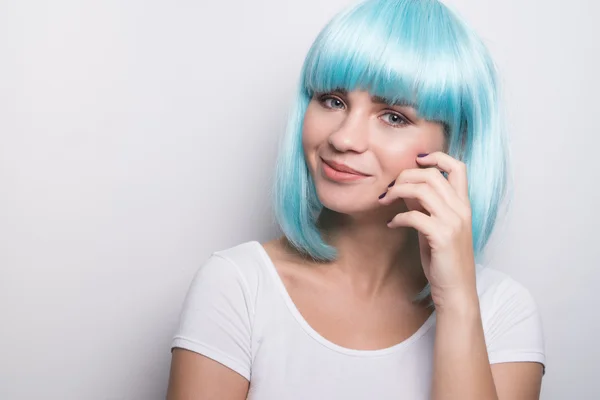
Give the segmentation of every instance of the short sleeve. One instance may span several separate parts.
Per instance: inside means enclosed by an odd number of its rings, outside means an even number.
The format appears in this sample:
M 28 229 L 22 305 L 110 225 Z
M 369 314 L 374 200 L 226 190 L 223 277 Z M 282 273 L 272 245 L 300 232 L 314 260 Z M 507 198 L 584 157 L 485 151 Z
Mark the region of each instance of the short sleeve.
M 537 362 L 543 364 L 545 373 L 545 350 L 544 337 L 541 317 L 536 303 L 533 297 L 527 289 L 519 283 L 509 277 L 499 283 L 493 295 L 491 311 L 484 327 L 486 332 L 486 341 L 490 364 L 508 362 Z
M 252 309 L 247 285 L 236 265 L 227 259 L 214 253 L 199 268 L 192 281 L 185 298 L 180 317 L 179 326 L 173 339 L 171 349 L 176 347 L 186 349 L 206 356 L 224 365 L 250 380 L 251 362 L 251 333 Z

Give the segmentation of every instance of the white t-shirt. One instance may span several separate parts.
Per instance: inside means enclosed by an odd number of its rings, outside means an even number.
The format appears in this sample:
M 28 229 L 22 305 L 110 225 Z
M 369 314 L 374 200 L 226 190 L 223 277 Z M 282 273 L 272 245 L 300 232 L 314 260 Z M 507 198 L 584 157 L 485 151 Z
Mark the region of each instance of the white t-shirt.
M 254 400 L 415 399 L 428 399 L 430 394 L 433 362 L 433 348 L 435 332 L 435 311 L 411 337 L 391 347 L 377 350 L 354 350 L 334 344 L 312 329 L 296 308 L 270 258 L 259 242 L 251 241 L 214 253 L 201 265 L 192 282 L 183 306 L 179 326 L 171 346 L 187 349 L 204 355 L 232 369 L 250 381 L 248 399 Z M 477 286 L 485 336 L 490 363 L 525 361 L 545 363 L 543 332 L 537 306 L 528 290 L 502 272 L 477 265 Z

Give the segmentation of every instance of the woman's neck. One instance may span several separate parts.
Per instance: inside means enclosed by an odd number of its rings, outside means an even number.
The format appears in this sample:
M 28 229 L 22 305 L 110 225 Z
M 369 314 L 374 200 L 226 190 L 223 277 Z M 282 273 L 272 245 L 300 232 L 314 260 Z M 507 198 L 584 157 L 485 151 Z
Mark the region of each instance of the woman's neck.
M 348 284 L 350 288 L 363 296 L 369 297 L 376 296 L 383 291 L 389 288 L 402 291 L 412 298 L 425 286 L 427 282 L 421 266 L 417 231 L 411 228 L 388 228 L 385 222 L 371 216 L 355 218 L 324 209 L 319 218 L 318 225 L 326 242 L 337 249 L 338 255 L 337 260 L 325 264 L 329 273 L 335 274 L 342 284 Z

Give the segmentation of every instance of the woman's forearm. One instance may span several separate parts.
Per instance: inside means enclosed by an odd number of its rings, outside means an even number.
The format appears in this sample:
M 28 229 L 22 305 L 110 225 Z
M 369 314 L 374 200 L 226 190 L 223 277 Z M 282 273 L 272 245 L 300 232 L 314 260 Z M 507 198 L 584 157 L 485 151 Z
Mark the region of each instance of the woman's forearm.
M 477 294 L 475 292 L 450 301 L 446 301 L 444 307 L 436 307 L 436 333 L 434 349 L 434 362 L 432 400 L 494 400 L 498 399 L 492 375 L 487 352 Z

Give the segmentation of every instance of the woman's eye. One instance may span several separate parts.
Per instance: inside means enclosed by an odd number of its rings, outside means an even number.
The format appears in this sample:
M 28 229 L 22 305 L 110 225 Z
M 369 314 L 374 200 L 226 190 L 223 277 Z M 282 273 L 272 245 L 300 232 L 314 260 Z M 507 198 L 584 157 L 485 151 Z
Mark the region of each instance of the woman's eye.
M 329 97 L 325 97 L 321 99 L 322 104 L 323 104 L 328 108 L 339 109 L 344 107 L 344 103 L 340 100 L 336 98 Z
M 399 127 L 404 126 L 409 124 L 408 120 L 399 114 L 390 112 L 388 112 L 382 116 L 382 117 L 386 123 L 394 127 Z M 335 97 L 322 96 L 318 99 L 324 107 L 331 109 L 345 109 L 345 104 L 341 100 Z
M 402 126 L 408 124 L 407 120 L 398 114 L 392 113 L 385 113 L 383 117 L 385 122 L 395 127 Z M 385 117 L 389 117 L 386 121 Z

